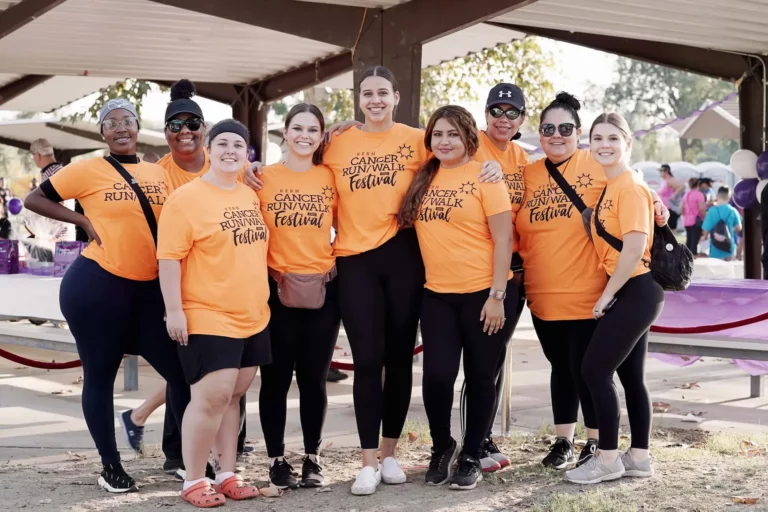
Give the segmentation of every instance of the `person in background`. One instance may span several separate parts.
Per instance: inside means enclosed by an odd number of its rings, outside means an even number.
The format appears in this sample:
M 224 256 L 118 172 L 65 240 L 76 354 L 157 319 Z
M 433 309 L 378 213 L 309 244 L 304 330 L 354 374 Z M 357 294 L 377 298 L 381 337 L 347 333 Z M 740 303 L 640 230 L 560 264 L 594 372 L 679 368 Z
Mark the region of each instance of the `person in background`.
M 32 142 L 30 146 L 30 152 L 32 153 L 33 159 L 36 165 L 40 170 L 40 181 L 44 181 L 48 179 L 62 168 L 62 164 L 55 160 L 55 156 L 54 149 L 47 139 L 41 138 Z
M 160 283 L 167 313 L 166 325 L 169 336 L 178 342 L 178 354 L 192 397 L 184 414 L 182 429 L 184 463 L 186 468 L 182 499 L 198 507 L 205 508 L 223 504 L 227 498 L 239 501 L 259 496 L 258 488 L 244 484 L 242 477 L 235 474 L 240 416 L 239 401 L 252 382 L 258 367 L 271 362 L 270 339 L 267 327 L 270 317 L 268 302 L 267 253 L 268 231 L 261 217 L 259 199 L 255 192 L 238 181 L 238 175 L 247 161 L 249 134 L 247 128 L 232 119 L 219 122 L 211 128 L 208 146 L 210 170 L 200 178 L 177 189 L 168 199 L 158 227 L 158 252 Z M 211 449 L 215 460 L 216 476 L 213 490 L 206 476 L 206 465 Z
M 6 240 L 10 238 L 11 230 L 12 227 L 9 219 L 8 218 L 8 212 L 6 200 L 4 196 L 0 195 L 0 239 Z
M 660 175 L 663 181 L 659 190 L 658 194 L 663 204 L 667 207 L 670 212 L 670 217 L 668 223 L 672 230 L 676 230 L 679 218 L 682 198 L 686 190 L 685 182 L 674 177 L 671 168 L 668 164 L 662 164 L 659 170 Z
M 36 189 L 38 185 L 37 178 L 33 177 L 30 181 L 30 185 L 29 190 L 30 192 L 35 190 Z
M 729 204 L 731 197 L 730 187 L 724 186 L 718 188 L 716 205 L 711 207 L 707 212 L 702 225 L 702 240 L 710 236 L 710 257 L 730 261 L 734 259 L 738 243 L 736 235 L 742 233 L 742 220 L 738 210 Z
M 7 188 L 6 183 L 6 178 L 1 176 L 0 177 L 0 195 L 5 201 L 6 205 L 9 200 L 13 197 L 11 192 L 9 188 Z
M 713 206 L 716 202 L 716 194 L 713 188 L 713 179 L 704 177 L 699 180 L 699 185 L 706 198 L 707 206 Z
M 686 232 L 686 245 L 695 257 L 698 253 L 698 246 L 702 235 L 702 231 L 701 227 L 707 212 L 707 207 L 705 193 L 708 187 L 708 185 L 697 178 L 693 178 L 689 179 L 689 190 L 684 196 L 681 207 L 681 211 Z
M 600 268 L 610 276 L 600 297 L 593 306 L 593 314 L 598 323 L 583 359 L 581 373 L 588 386 L 597 419 L 600 435 L 597 453 L 585 464 L 566 473 L 566 480 L 579 484 L 594 484 L 627 476 L 636 477 L 652 477 L 654 472 L 649 450 L 652 419 L 651 398 L 645 379 L 645 363 L 648 351 L 648 330 L 661 313 L 664 305 L 664 292 L 650 272 L 651 247 L 653 243 L 655 208 L 653 196 L 640 174 L 632 171 L 628 165 L 632 144 L 631 131 L 625 119 L 616 113 L 598 115 L 590 131 L 591 156 L 601 165 L 608 180 L 593 212 L 590 224 L 594 249 L 599 258 Z M 631 448 L 619 456 L 618 446 L 621 411 L 619 397 L 613 380 L 617 373 L 625 392 L 626 407 L 631 431 Z

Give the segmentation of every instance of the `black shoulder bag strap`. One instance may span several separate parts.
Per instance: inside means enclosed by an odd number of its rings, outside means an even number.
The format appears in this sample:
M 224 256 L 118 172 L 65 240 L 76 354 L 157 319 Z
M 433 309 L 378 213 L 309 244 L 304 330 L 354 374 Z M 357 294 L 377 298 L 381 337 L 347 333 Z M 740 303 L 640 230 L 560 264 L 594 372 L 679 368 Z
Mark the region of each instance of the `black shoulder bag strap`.
M 623 241 L 615 237 L 607 232 L 599 218 L 600 207 L 607 187 L 603 189 L 603 190 L 596 206 L 594 215 L 595 221 L 595 232 L 608 243 L 612 247 L 617 251 L 621 252 L 623 248 Z
M 157 221 L 148 199 L 139 186 L 135 178 L 117 161 L 109 156 L 103 158 L 113 166 L 113 167 L 130 186 L 136 195 L 152 235 L 156 247 L 157 245 Z
M 556 182 L 558 186 L 578 210 L 582 214 L 587 208 L 587 206 L 571 185 L 568 183 L 560 172 L 556 165 L 547 158 L 545 161 L 545 166 L 551 178 Z

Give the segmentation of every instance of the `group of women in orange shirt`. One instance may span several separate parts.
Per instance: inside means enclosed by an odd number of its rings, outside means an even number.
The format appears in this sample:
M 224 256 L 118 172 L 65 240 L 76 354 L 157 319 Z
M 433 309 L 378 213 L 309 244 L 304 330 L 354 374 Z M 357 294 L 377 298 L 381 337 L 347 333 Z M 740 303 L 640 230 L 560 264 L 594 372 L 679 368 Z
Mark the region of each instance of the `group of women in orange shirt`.
M 314 487 L 324 484 L 319 449 L 327 402 L 325 378 L 342 321 L 355 364 L 354 399 L 363 466 L 351 489 L 354 495 L 374 494 L 380 482 L 399 485 L 407 480 L 395 456 L 411 399 L 413 354 L 420 322 L 424 347 L 423 399 L 434 443 L 426 483 L 472 490 L 487 472 L 510 463 L 489 438 L 499 401 L 503 357 L 526 299 L 545 355 L 552 365 L 552 404 L 558 437 L 543 464 L 561 469 L 576 463 L 572 439 L 580 402 L 590 439 L 569 479 L 580 484 L 653 473 L 648 452 L 650 402 L 643 378 L 648 329 L 660 310 L 664 296 L 647 269 L 654 222 L 664 224 L 666 211 L 627 164 L 631 140 L 624 120 L 614 114 L 596 119 L 591 131 L 591 152 L 577 148 L 582 128 L 576 99 L 562 92 L 542 113 L 539 131 L 546 158 L 532 164 L 514 141 L 527 114 L 522 90 L 508 83 L 492 88 L 486 106 L 487 130 L 479 131 L 471 114 L 457 105 L 437 109 L 424 131 L 393 122 L 399 95 L 396 79 L 386 67 L 368 69 L 359 84 L 360 106 L 366 121 L 326 138 L 323 116 L 314 105 L 298 104 L 287 115 L 284 133 L 287 152 L 283 162 L 263 168 L 259 177 L 246 168 L 249 133 L 238 121 L 224 120 L 208 130 L 208 171 L 182 185 L 169 184 L 167 171 L 136 158 L 137 115 L 125 99 L 108 102 L 99 119 L 111 155 L 69 165 L 28 197 L 27 206 L 38 213 L 83 227 L 94 240 L 63 280 L 61 301 L 84 363 L 85 388 L 100 398 L 82 397 L 85 416 L 105 466 L 99 484 L 115 493 L 137 488 L 121 466 L 114 441 L 110 391 L 123 353 L 140 353 L 167 379 L 174 412 L 181 426 L 186 474 L 182 498 L 205 509 L 259 494 L 234 473 L 239 415 L 238 401 L 261 367 L 260 417 L 270 459 L 270 482 L 279 487 Z M 286 399 L 294 370 L 301 395 L 300 411 L 305 451 L 300 482 L 284 457 Z M 466 388 L 467 425 L 461 444 L 451 436 L 451 410 L 462 353 Z M 620 458 L 616 451 L 619 411 L 613 372 L 626 386 L 633 448 Z M 596 225 L 625 242 L 620 254 L 603 242 Z M 71 212 L 57 202 L 74 197 L 84 205 L 85 216 Z M 217 470 L 213 486 L 206 476 L 206 463 L 212 450 Z

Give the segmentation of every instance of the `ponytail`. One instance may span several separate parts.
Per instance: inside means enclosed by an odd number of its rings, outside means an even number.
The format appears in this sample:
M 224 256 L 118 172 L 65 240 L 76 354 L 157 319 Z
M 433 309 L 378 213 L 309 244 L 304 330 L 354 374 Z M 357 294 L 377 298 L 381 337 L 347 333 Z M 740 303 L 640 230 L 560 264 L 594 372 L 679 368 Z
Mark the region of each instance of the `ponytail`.
M 397 219 L 401 228 L 408 228 L 413 226 L 417 218 L 422 201 L 434 178 L 440 167 L 440 161 L 434 156 L 422 165 L 417 173 L 408 190 L 400 210 L 397 215 Z

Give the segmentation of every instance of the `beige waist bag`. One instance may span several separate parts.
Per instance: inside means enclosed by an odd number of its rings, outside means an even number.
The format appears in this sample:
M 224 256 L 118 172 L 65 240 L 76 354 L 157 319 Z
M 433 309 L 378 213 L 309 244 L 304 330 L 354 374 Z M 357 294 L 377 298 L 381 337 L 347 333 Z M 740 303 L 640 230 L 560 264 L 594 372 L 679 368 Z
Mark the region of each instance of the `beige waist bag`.
M 269 275 L 277 282 L 278 298 L 285 307 L 307 309 L 319 309 L 324 306 L 326 294 L 326 284 L 336 277 L 337 269 L 335 265 L 325 274 L 307 274 L 281 273 L 271 268 L 268 269 Z

